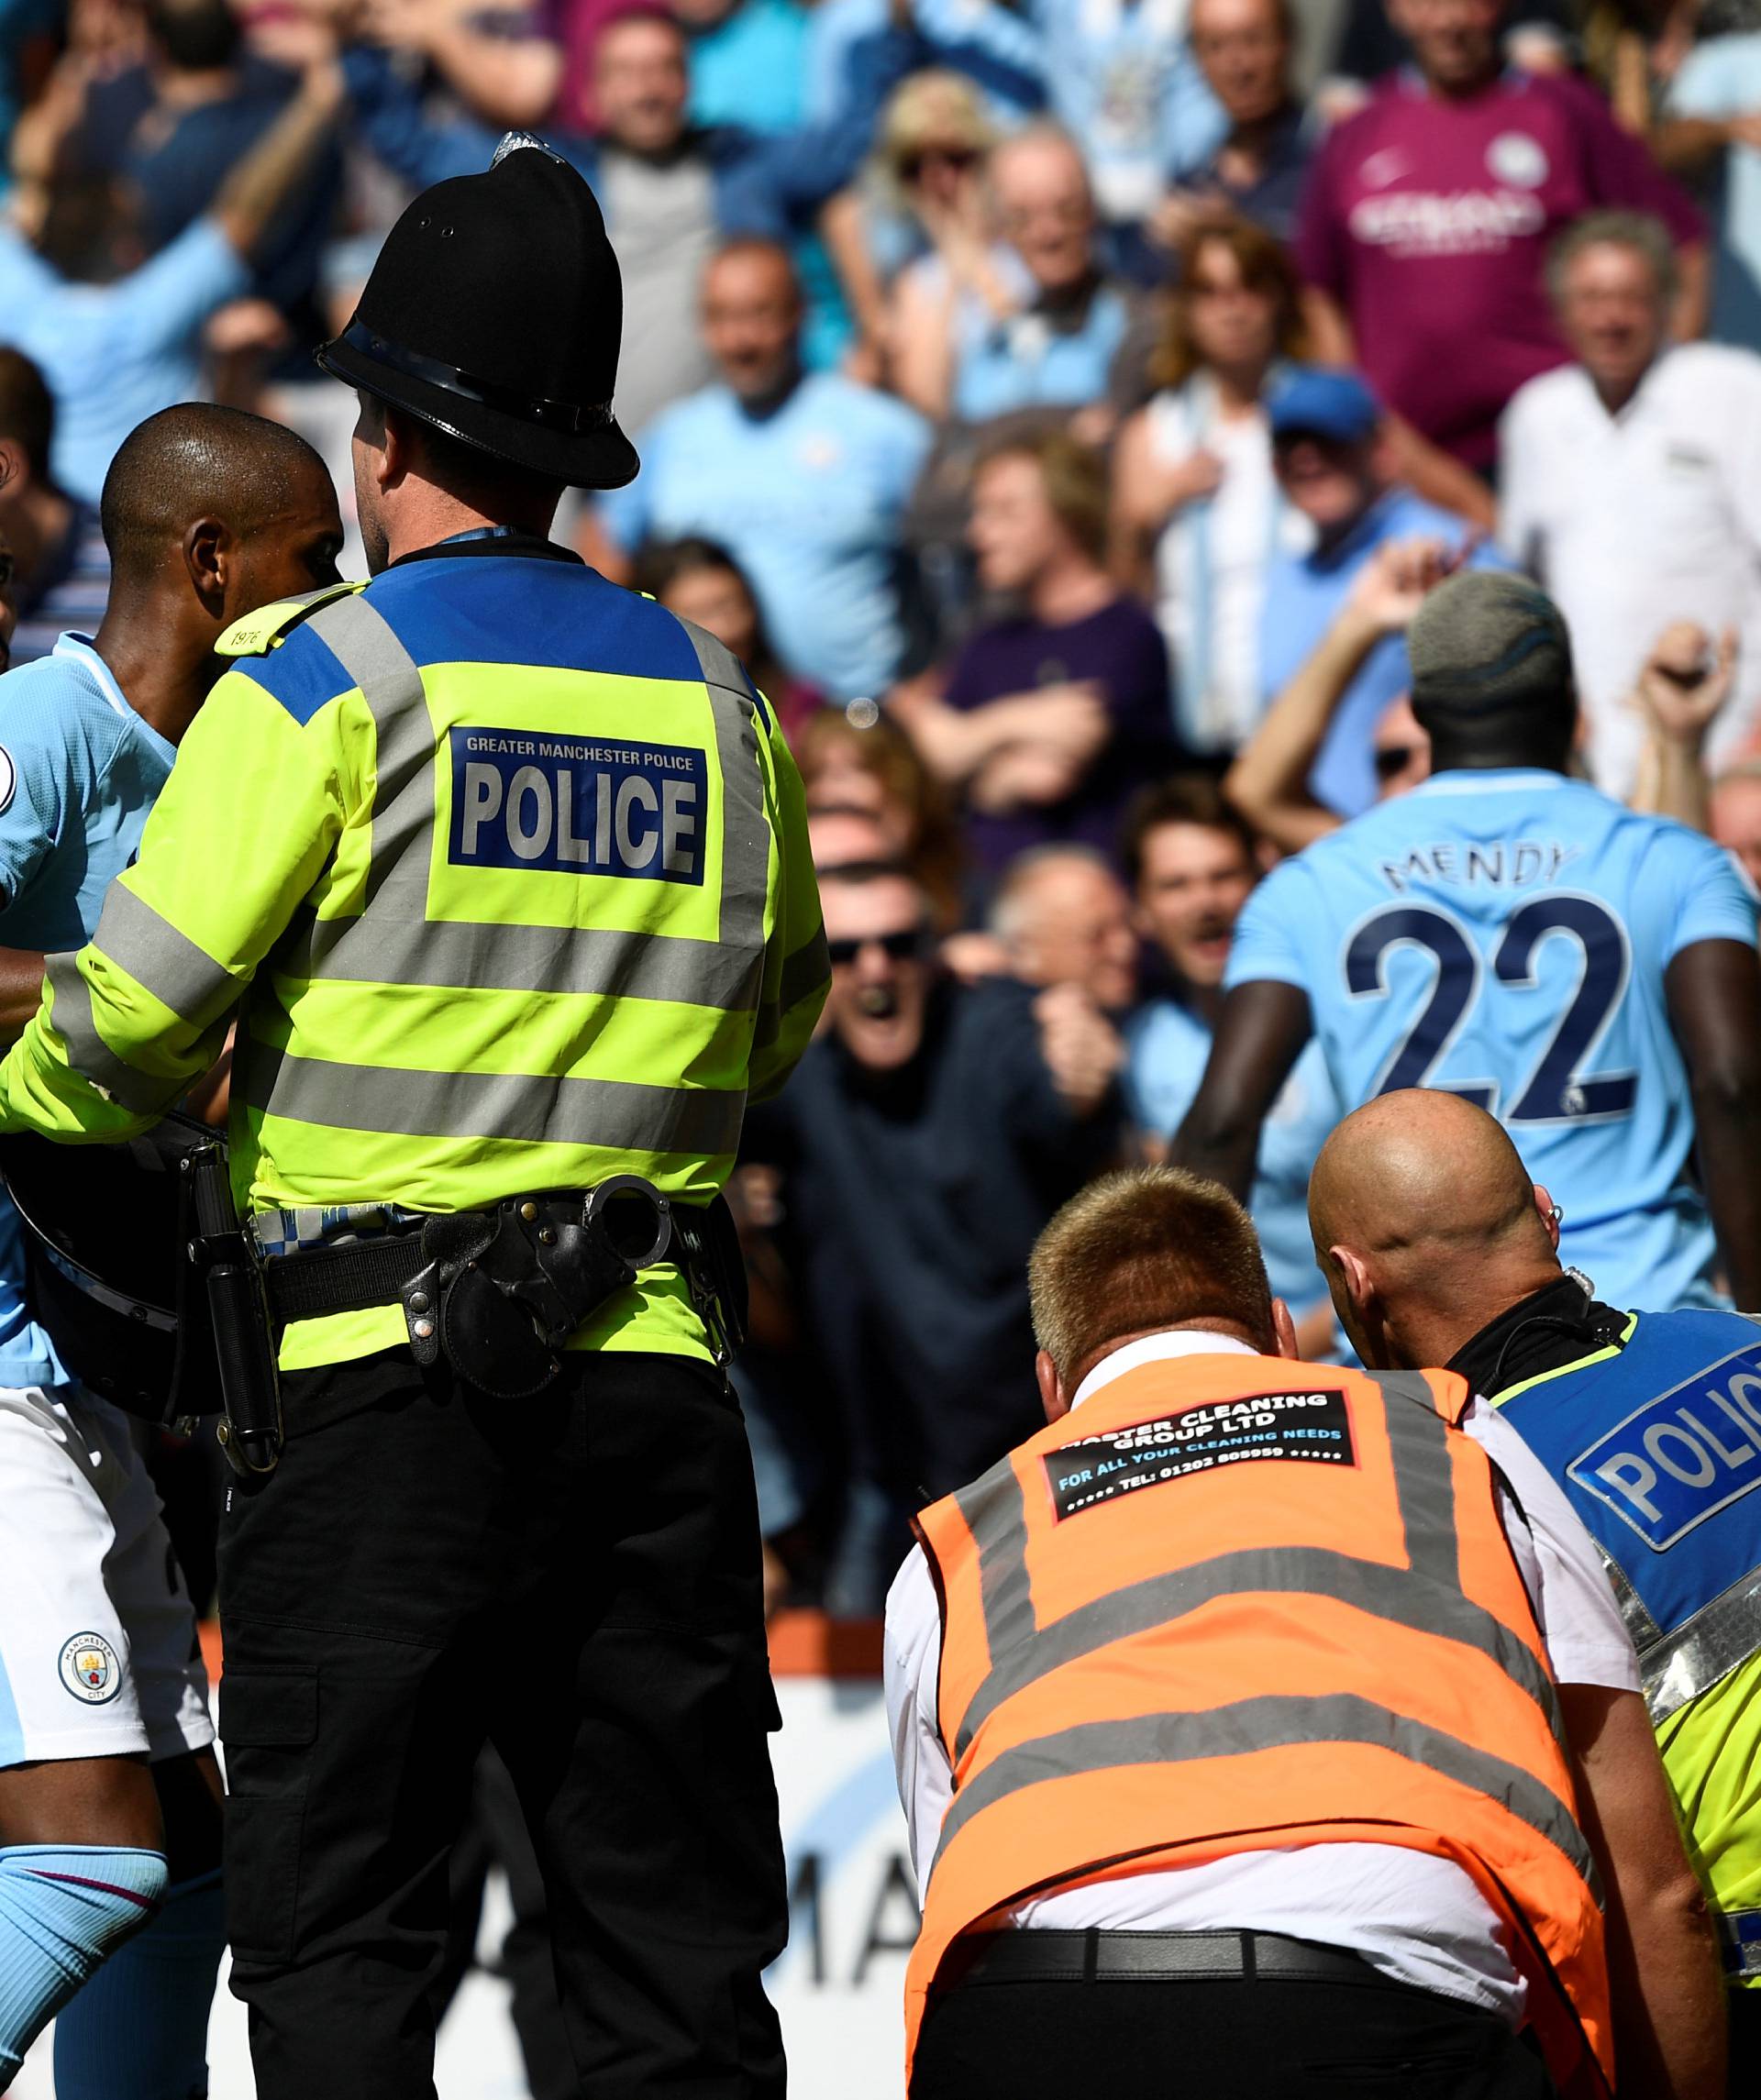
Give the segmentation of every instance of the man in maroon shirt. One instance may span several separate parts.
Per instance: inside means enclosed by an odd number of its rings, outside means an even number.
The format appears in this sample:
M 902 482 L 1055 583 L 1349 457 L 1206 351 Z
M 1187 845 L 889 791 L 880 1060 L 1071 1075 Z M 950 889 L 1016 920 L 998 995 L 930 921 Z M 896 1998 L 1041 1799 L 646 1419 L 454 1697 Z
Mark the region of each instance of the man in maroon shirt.
M 1593 90 L 1574 78 L 1501 72 L 1497 45 L 1503 0 L 1388 0 L 1390 19 L 1412 44 L 1416 67 L 1384 80 L 1368 106 L 1329 136 L 1312 167 L 1301 205 L 1296 248 L 1323 359 L 1358 366 L 1382 398 L 1430 439 L 1481 472 L 1495 462 L 1497 417 L 1520 384 L 1567 359 L 1543 285 L 1545 254 L 1554 236 L 1586 211 L 1614 206 L 1655 214 L 1667 225 L 1680 252 L 1685 289 L 1677 332 L 1698 333 L 1704 314 L 1704 226 L 1686 196 L 1656 170 L 1640 141 L 1621 128 Z

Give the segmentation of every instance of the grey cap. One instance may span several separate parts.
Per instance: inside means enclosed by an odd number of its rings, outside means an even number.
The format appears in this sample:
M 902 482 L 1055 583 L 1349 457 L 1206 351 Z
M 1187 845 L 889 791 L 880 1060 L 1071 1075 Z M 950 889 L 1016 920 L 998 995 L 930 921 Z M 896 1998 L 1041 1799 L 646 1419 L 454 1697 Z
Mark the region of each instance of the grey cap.
M 1573 674 L 1570 644 L 1564 618 L 1547 594 L 1525 578 L 1492 570 L 1468 570 L 1450 578 L 1426 597 L 1407 632 L 1413 702 L 1466 713 L 1502 711 L 1533 700 L 1556 699 L 1571 690 Z

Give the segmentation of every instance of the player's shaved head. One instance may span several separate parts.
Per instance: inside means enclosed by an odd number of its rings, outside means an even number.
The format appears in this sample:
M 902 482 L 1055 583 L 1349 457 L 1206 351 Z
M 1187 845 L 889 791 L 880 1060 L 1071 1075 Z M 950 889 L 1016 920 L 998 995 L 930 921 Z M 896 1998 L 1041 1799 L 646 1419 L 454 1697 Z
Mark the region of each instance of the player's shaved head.
M 1367 1363 L 1443 1363 L 1488 1321 L 1558 1275 L 1554 1240 L 1532 1180 L 1508 1134 L 1492 1117 L 1460 1096 L 1414 1089 L 1381 1095 L 1340 1122 L 1321 1150 L 1310 1182 L 1310 1221 L 1317 1254 L 1348 1332 Z
M 184 403 L 149 418 L 126 438 L 111 465 L 101 497 L 101 525 L 113 561 L 108 603 L 94 644 L 139 713 L 175 744 L 222 668 L 216 645 L 246 613 L 336 584 L 343 534 L 334 485 L 316 452 L 285 427 L 234 409 Z
M 200 519 L 215 519 L 242 546 L 310 507 L 319 486 L 330 487 L 323 462 L 312 447 L 287 427 L 235 408 L 186 403 L 149 417 L 127 437 L 112 461 L 102 490 L 99 521 L 116 579 L 124 583 L 141 580 L 180 556 L 186 536 Z

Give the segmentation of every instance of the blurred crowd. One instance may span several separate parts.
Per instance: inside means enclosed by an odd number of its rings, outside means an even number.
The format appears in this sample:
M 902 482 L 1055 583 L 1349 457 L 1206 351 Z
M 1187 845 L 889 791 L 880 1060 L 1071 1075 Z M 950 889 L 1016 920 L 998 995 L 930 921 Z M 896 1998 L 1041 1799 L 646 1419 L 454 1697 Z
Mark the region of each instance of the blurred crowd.
M 1761 872 L 1761 0 L 0 0 L 0 114 L 12 183 L 0 244 L 0 513 L 19 663 L 97 624 L 107 583 L 95 499 L 116 445 L 143 416 L 183 398 L 222 399 L 282 419 L 320 448 L 349 503 L 351 399 L 315 370 L 313 346 L 345 327 L 384 231 L 415 189 L 485 165 L 504 128 L 531 130 L 591 178 L 624 270 L 625 348 L 615 406 L 644 462 L 635 482 L 566 516 L 585 558 L 717 634 L 781 716 L 804 779 L 835 973 L 825 1030 L 781 1100 L 752 1114 L 735 1189 L 752 1275 L 752 1341 L 737 1370 L 753 1433 L 773 1597 L 876 1611 L 915 1505 L 976 1473 L 1035 1425 L 1024 1255 L 1056 1206 L 1109 1162 L 1164 1152 L 1199 1084 L 1237 913 L 1272 862 L 1427 774 L 1429 751 L 1407 704 L 1403 631 L 1429 589 L 1463 564 L 1519 567 L 1545 582 L 1570 624 L 1584 711 L 1583 769 L 1610 792 L 1711 831 Z M 1293 1072 L 1262 1146 L 1255 1215 L 1309 1356 L 1335 1345 L 1301 1216 L 1309 1165 L 1341 1111 L 1313 1051 Z

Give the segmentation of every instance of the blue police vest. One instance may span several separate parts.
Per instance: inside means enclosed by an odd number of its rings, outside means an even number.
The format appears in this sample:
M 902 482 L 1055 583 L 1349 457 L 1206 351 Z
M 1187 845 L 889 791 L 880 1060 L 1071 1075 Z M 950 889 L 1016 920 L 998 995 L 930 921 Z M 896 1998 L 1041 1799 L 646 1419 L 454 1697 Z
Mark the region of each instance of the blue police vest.
M 1605 1556 L 1640 1658 L 1648 1708 L 1657 1726 L 1761 1648 L 1761 1322 L 1724 1310 L 1634 1314 L 1623 1343 L 1491 1398 L 1563 1487 Z

